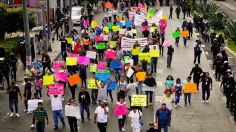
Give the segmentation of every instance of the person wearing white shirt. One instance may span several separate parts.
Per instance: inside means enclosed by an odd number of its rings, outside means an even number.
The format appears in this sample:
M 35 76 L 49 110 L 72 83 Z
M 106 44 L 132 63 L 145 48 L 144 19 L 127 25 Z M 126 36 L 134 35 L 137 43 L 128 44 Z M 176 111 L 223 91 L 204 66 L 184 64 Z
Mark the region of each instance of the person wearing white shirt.
M 106 132 L 107 127 L 107 123 L 109 108 L 105 106 L 105 102 L 103 101 L 101 101 L 100 106 L 97 107 L 95 111 L 94 118 L 94 122 L 96 125 L 96 122 L 100 132 Z
M 141 130 L 141 126 L 140 122 L 143 120 L 143 116 L 141 111 L 139 110 L 137 109 L 139 108 L 133 107 L 132 108 L 132 112 L 131 110 L 128 116 L 129 121 L 131 122 L 131 126 L 133 131 L 131 132 L 140 132 Z
M 52 110 L 54 122 L 54 129 L 58 129 L 58 119 L 59 117 L 62 123 L 63 127 L 65 127 L 65 124 L 63 111 L 62 100 L 62 96 L 60 95 L 53 95 L 55 96 L 50 96 Z

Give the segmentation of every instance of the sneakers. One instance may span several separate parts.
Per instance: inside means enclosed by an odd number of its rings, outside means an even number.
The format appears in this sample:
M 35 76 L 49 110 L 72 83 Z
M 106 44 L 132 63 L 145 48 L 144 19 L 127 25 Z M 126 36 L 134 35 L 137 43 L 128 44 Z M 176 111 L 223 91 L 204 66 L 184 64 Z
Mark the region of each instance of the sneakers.
M 30 127 L 31 129 L 35 128 L 35 125 L 33 124 L 32 123 Z
M 202 103 L 205 103 L 207 101 L 203 100 L 202 99 Z
M 125 128 L 123 126 L 121 130 L 123 131 L 121 132 L 125 132 Z
M 179 106 L 176 105 L 173 107 L 177 108 Z
M 204 102 L 208 103 L 210 101 L 207 100 Z
M 10 117 L 13 117 L 13 113 L 10 113 Z
M 26 113 L 29 111 L 26 109 L 23 111 Z
M 20 116 L 19 113 L 16 113 L 16 117 L 19 117 Z

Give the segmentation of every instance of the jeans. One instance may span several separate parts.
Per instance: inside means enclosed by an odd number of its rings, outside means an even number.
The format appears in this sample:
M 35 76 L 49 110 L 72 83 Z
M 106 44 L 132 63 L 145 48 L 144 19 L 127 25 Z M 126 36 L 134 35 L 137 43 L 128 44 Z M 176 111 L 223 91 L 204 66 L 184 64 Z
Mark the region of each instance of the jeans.
M 37 132 L 44 132 L 45 126 L 45 122 L 37 122 L 36 124 L 36 128 Z
M 151 61 L 151 70 L 152 74 L 154 71 L 156 74 L 157 64 L 157 59 L 153 58 Z
M 187 42 L 187 38 L 183 38 L 184 42 L 184 46 L 186 46 Z
M 153 93 L 153 91 L 147 91 L 145 92 L 147 96 L 147 105 L 148 103 L 148 95 L 150 95 L 149 98 L 149 103 L 152 103 Z
M 70 87 L 71 95 L 72 93 L 72 98 L 75 99 L 75 93 L 76 85 L 72 86 L 68 86 Z
M 163 127 L 164 131 L 164 132 L 168 132 L 168 124 L 158 124 L 158 131 L 161 131 Z
M 92 103 L 96 103 L 98 95 L 98 89 L 92 89 L 91 92 Z
M 106 132 L 107 127 L 107 123 L 101 123 L 97 122 L 97 126 L 98 126 L 100 132 Z
M 190 104 L 191 104 L 191 100 L 190 102 L 191 98 L 191 93 L 185 93 L 184 95 L 185 105 L 187 105 L 187 99 L 189 103 Z
M 175 105 L 178 105 L 180 101 L 180 94 L 175 94 Z
M 168 55 L 167 58 L 167 67 L 171 67 L 172 57 L 172 55 Z
M 126 118 L 125 114 L 124 116 L 123 114 L 122 119 L 118 119 L 119 132 L 120 131 L 122 131 L 122 127 L 124 127 Z
M 41 99 L 42 97 L 42 91 L 40 90 L 36 90 L 36 94 L 38 97 L 38 94 Z
M 90 117 L 89 104 L 80 104 L 80 105 L 81 119 L 84 120 L 84 109 L 87 113 L 87 118 L 89 118 Z
M 54 110 L 53 112 L 54 126 L 57 127 L 58 127 L 58 118 L 60 118 L 60 119 L 63 125 L 64 124 L 65 124 L 63 112 L 63 110 Z
M 138 55 L 133 55 L 132 57 L 134 66 L 136 66 L 138 63 Z
M 121 71 L 119 70 L 115 70 L 115 78 L 116 82 L 118 82 L 121 74 Z
M 107 90 L 107 97 L 109 95 L 111 99 L 112 103 L 113 102 L 112 91 L 113 90 Z
M 70 127 L 70 131 L 73 132 L 78 132 L 77 120 L 76 117 L 68 117 L 68 122 Z
M 206 100 L 204 99 L 208 100 L 210 96 L 210 88 L 206 88 L 202 87 L 202 100 Z M 205 99 L 205 95 L 207 94 L 207 97 Z
M 200 64 L 201 53 L 194 53 L 194 62 L 195 64 L 196 60 L 198 60 L 198 64 Z
M 84 85 L 86 89 L 87 88 L 86 79 L 81 78 L 81 84 L 83 87 Z
M 15 100 L 9 100 L 9 107 L 11 112 L 13 113 L 14 112 L 13 107 L 14 104 L 15 108 L 15 112 L 18 113 L 18 100 L 17 99 Z

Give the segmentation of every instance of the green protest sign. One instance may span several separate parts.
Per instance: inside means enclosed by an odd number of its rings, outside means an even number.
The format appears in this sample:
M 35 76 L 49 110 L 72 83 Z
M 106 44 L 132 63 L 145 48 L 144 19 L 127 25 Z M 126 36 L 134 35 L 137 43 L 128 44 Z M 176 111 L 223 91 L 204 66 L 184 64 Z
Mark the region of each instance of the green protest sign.
M 172 35 L 173 38 L 177 38 L 180 37 L 180 32 L 173 32 Z
M 97 42 L 96 46 L 98 50 L 99 49 L 105 49 L 106 45 L 106 42 Z

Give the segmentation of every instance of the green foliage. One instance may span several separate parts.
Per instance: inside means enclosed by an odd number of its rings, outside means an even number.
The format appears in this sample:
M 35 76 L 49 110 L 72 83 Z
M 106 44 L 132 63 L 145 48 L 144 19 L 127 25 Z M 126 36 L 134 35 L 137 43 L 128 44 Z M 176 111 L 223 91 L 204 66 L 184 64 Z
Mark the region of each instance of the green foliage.
M 209 18 L 209 22 L 211 27 L 215 30 L 219 30 L 224 29 L 224 26 L 227 22 L 227 17 L 221 13 L 216 13 L 212 14 Z
M 229 40 L 228 43 L 228 48 L 229 48 L 234 52 L 236 53 L 236 42 L 235 42 L 231 40 Z
M 225 37 L 226 37 L 231 40 L 235 42 L 236 42 L 236 21 L 230 20 L 231 21 L 227 23 L 225 27 L 225 32 L 224 30 Z
M 20 51 L 19 50 L 17 46 L 19 41 L 20 41 L 20 38 L 13 38 L 5 40 L 0 40 L 0 46 L 1 46 L 5 49 L 6 53 L 6 57 L 8 58 L 9 54 L 12 52 L 16 54 Z
M 209 19 L 211 15 L 215 14 L 215 13 L 219 7 L 214 3 L 208 3 L 210 4 L 205 4 L 201 5 L 201 4 L 196 5 L 196 11 L 203 16 L 204 19 Z

